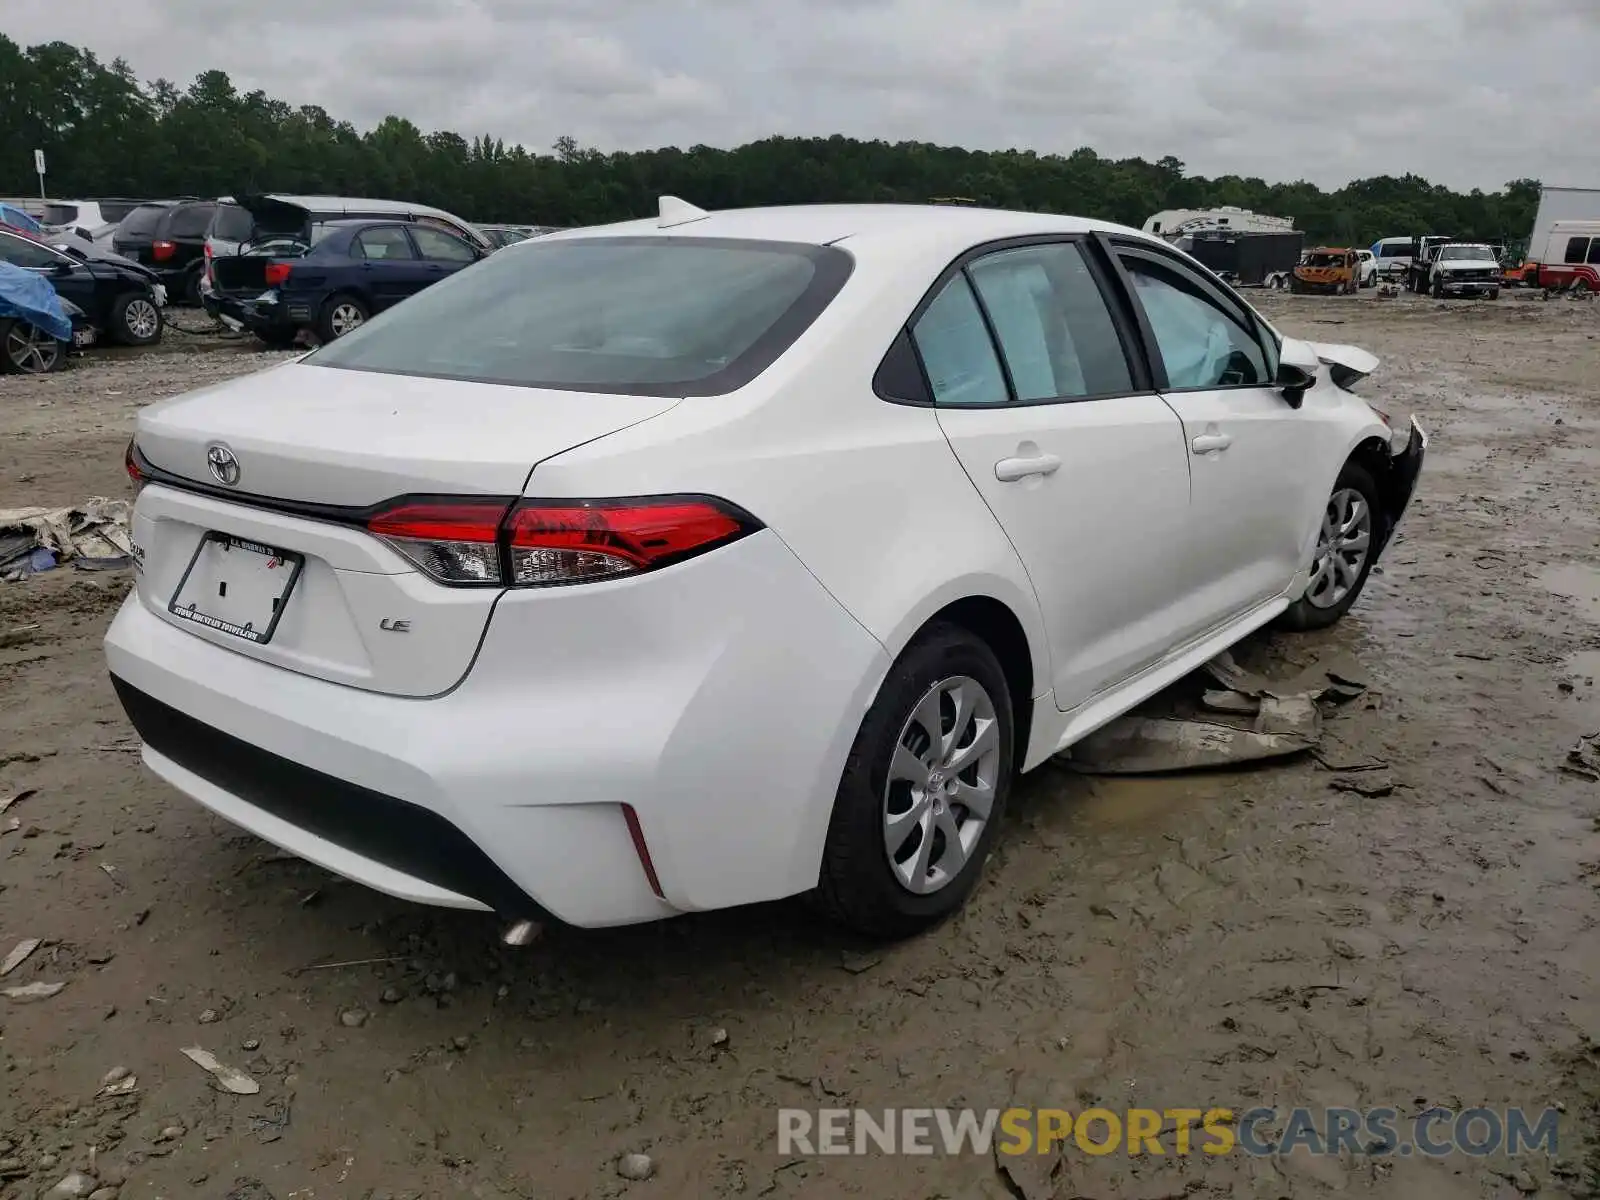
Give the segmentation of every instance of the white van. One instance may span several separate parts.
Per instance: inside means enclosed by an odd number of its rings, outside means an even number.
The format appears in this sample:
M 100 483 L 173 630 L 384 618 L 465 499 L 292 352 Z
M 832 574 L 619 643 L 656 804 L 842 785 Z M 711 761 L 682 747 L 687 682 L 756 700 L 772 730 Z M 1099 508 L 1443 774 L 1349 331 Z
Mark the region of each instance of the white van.
M 1549 289 L 1571 289 L 1579 291 L 1600 292 L 1600 220 L 1572 220 L 1554 222 L 1543 245 L 1533 245 L 1529 247 L 1530 273 L 1537 271 L 1537 279 L 1529 278 L 1529 283 Z
M 1417 239 L 1410 237 L 1389 237 L 1381 239 L 1371 247 L 1371 253 L 1375 261 L 1375 272 L 1377 276 L 1394 279 L 1405 275 L 1414 259 Z

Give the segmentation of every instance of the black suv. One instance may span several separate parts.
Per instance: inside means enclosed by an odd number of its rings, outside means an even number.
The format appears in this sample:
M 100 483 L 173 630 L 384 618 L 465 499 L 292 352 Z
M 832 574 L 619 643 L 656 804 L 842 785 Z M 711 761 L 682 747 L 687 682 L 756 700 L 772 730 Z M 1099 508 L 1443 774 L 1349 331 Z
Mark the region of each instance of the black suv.
M 198 304 L 200 299 L 200 280 L 203 272 L 205 236 L 217 208 L 215 200 L 149 201 L 133 209 L 119 224 L 112 238 L 114 251 L 154 271 L 166 287 L 174 302 Z

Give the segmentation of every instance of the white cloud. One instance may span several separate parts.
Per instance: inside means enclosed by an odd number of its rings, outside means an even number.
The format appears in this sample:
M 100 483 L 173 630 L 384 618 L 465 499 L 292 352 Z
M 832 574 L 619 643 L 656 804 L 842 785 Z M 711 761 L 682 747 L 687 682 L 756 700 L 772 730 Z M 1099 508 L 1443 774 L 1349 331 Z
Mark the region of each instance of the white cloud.
M 313 103 L 365 127 L 394 112 L 424 128 L 493 135 L 543 150 L 562 134 L 605 149 L 738 142 L 775 133 L 872 137 L 1066 153 L 1084 144 L 1113 157 L 1176 155 L 1197 172 L 1249 174 L 1335 186 L 1353 177 L 1414 171 L 1451 186 L 1493 188 L 1522 175 L 1600 186 L 1600 121 L 1593 65 L 1600 56 L 1600 0 L 1089 0 L 446 0 L 276 0 L 265 6 L 214 5 L 207 0 L 121 0 L 78 28 L 62 24 L 58 0 L 9 0 L 3 32 L 24 44 L 61 37 L 128 60 L 140 77 L 187 83 L 200 69 L 221 68 L 244 90 L 260 88 L 293 104 Z

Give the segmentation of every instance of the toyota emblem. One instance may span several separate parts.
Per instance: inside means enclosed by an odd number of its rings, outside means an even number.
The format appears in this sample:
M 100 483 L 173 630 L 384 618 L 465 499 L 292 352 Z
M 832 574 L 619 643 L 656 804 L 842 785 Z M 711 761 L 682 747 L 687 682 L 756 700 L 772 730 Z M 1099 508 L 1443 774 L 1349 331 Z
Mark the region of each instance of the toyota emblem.
M 226 486 L 235 486 L 240 478 L 241 470 L 237 459 L 229 448 L 219 443 L 210 445 L 206 453 L 209 470 L 216 480 Z

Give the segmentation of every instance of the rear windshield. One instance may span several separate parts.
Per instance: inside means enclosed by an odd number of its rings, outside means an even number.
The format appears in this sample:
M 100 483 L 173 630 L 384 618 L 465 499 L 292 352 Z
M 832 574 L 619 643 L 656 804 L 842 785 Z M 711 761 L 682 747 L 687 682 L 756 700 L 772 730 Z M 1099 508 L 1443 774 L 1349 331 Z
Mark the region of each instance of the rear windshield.
M 78 220 L 78 206 L 69 204 L 51 203 L 45 205 L 40 219 L 42 224 L 49 226 L 64 225 Z
M 120 201 L 102 200 L 98 202 L 101 213 L 105 220 L 112 222 L 119 222 L 140 205 L 135 201 Z
M 167 211 L 167 207 L 162 205 L 141 205 L 130 212 L 121 222 L 117 231 L 121 236 L 148 236 L 153 234 L 158 224 Z
M 1347 265 L 1347 257 L 1343 254 L 1323 253 L 1319 254 L 1313 253 L 1306 256 L 1305 265 L 1312 267 L 1342 267 Z
M 320 366 L 556 389 L 655 395 L 713 395 L 735 390 L 757 376 L 799 337 L 843 286 L 854 262 L 837 248 L 765 241 L 647 237 L 528 241 L 508 248 L 446 279 L 312 354 L 306 361 Z
M 254 228 L 254 219 L 248 211 L 239 206 L 223 204 L 217 207 L 208 231 L 208 236 L 223 241 L 241 243 L 250 239 Z
M 196 238 L 204 236 L 215 212 L 215 204 L 191 204 L 178 206 L 170 210 L 170 219 L 165 228 L 165 235 L 170 238 Z

